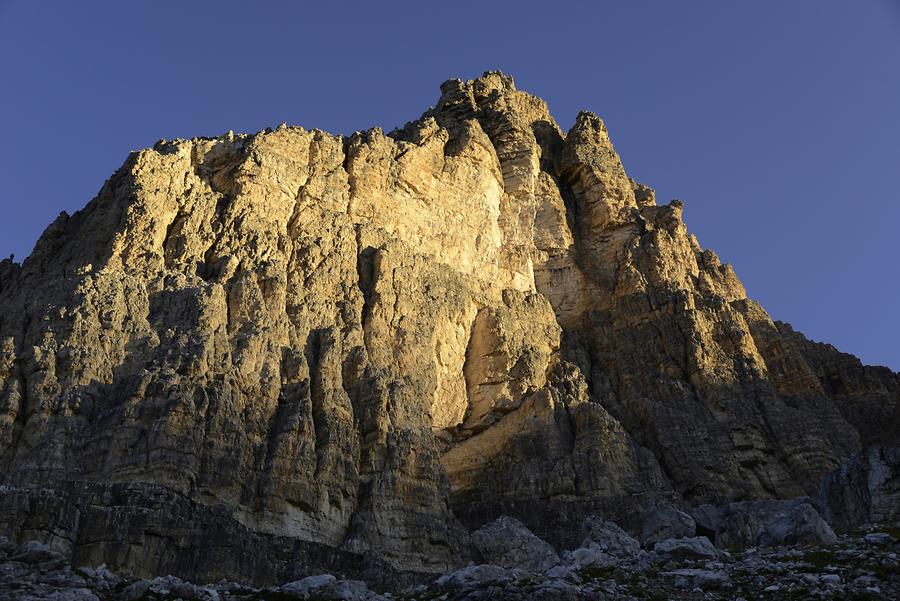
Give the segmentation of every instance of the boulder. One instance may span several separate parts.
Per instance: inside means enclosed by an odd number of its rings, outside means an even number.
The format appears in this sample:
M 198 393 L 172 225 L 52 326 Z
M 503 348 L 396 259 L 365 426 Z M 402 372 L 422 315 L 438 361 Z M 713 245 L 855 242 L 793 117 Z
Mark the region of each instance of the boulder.
M 90 590 L 85 588 L 77 588 L 75 589 L 70 589 L 54 592 L 45 597 L 45 601 L 100 601 L 100 598 Z
M 12 560 L 28 564 L 37 564 L 61 559 L 62 555 L 52 550 L 50 546 L 42 542 L 36 540 L 32 540 L 23 543 L 15 548 L 10 557 Z
M 278 588 L 277 592 L 284 596 L 292 597 L 301 600 L 313 599 L 320 600 L 349 601 L 373 601 L 384 598 L 368 590 L 365 582 L 354 580 L 339 580 L 335 576 L 326 574 L 307 577 L 284 585 Z
M 637 556 L 641 550 L 640 543 L 623 530 L 614 522 L 590 515 L 584 522 L 582 526 L 582 533 L 583 537 L 582 546 L 587 547 L 592 546 L 603 552 L 617 557 L 628 558 Z
M 136 601 L 146 599 L 182 599 L 186 601 L 220 601 L 220 597 L 215 590 L 195 585 L 173 576 L 157 577 L 148 581 L 144 580 L 135 582 L 124 589 L 122 596 L 125 601 Z
M 688 537 L 690 538 L 670 539 L 659 542 L 654 546 L 653 553 L 657 558 L 665 560 L 683 560 L 687 559 L 700 560 L 714 560 L 718 558 L 718 552 L 708 538 L 704 537 Z
M 864 540 L 867 544 L 877 546 L 886 546 L 891 545 L 895 542 L 895 538 L 889 534 L 882 532 L 874 532 L 865 535 Z
M 712 590 L 722 588 L 725 584 L 730 582 L 728 575 L 721 571 L 715 570 L 688 568 L 663 572 L 662 576 L 673 578 L 675 587 L 682 589 L 690 589 L 699 588 L 703 590 Z
M 278 590 L 283 593 L 301 596 L 308 596 L 312 591 L 316 591 L 327 587 L 335 583 L 338 579 L 334 576 L 329 574 L 324 574 L 306 577 L 302 579 L 284 584 Z
M 832 545 L 836 540 L 836 534 L 806 497 L 794 500 L 774 500 L 732 503 L 716 507 L 708 505 L 698 507 L 692 512 L 699 529 L 712 533 L 716 545 L 726 548 L 739 549 L 755 546 L 769 546 L 799 544 L 811 544 Z
M 513 581 L 514 577 L 513 572 L 500 566 L 483 564 L 481 565 L 471 565 L 438 578 L 435 583 L 438 588 L 448 588 L 457 589 L 498 582 L 501 583 Z
M 641 533 L 641 543 L 646 547 L 651 548 L 658 542 L 671 538 L 677 538 L 690 537 L 696 535 L 696 525 L 694 520 L 691 516 L 668 503 L 659 503 L 651 506 L 645 511 Z
M 612 565 L 618 563 L 620 558 L 605 552 L 596 544 L 590 544 L 589 546 L 567 551 L 563 553 L 562 561 L 565 567 L 577 570 L 587 566 L 603 566 Z
M 553 547 L 535 535 L 519 521 L 513 518 L 503 516 L 480 528 L 471 535 L 470 542 L 475 552 L 484 562 L 508 568 L 516 568 L 532 571 L 543 571 L 558 563 L 559 557 Z

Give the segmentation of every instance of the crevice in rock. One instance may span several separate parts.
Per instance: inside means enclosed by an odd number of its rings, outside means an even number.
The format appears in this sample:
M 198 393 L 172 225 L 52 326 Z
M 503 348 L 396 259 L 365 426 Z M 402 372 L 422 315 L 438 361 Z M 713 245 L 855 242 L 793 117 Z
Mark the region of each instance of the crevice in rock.
M 317 478 L 322 469 L 323 456 L 329 437 L 329 430 L 328 417 L 326 413 L 324 393 L 320 365 L 322 357 L 323 343 L 322 338 L 325 334 L 324 330 L 315 329 L 310 331 L 303 352 L 307 363 L 309 375 L 309 397 L 312 404 L 312 417 L 315 437 L 316 457 L 316 466 L 315 473 Z
M 255 511 L 264 511 L 266 500 L 270 497 L 275 484 L 272 480 L 275 469 L 275 454 L 283 436 L 287 436 L 296 420 L 303 400 L 309 400 L 309 382 L 299 383 L 282 384 L 275 410 L 270 418 L 266 432 L 266 440 L 265 455 L 262 462 L 262 472 L 258 473 L 255 485 L 255 492 L 249 494 L 245 491 L 242 499 L 243 503 L 248 501 L 247 497 L 255 501 Z M 287 357 L 295 351 L 291 349 L 283 348 L 281 352 L 281 363 L 282 379 L 284 381 L 286 366 L 294 360 Z
M 363 296 L 362 319 L 362 325 L 364 332 L 364 340 L 369 353 L 368 344 L 369 336 L 366 332 L 366 325 L 370 322 L 375 293 L 375 271 L 376 267 L 375 263 L 379 250 L 371 246 L 363 248 L 359 226 L 357 226 L 357 284 Z
M 214 240 L 204 252 L 203 257 L 203 261 L 197 265 L 197 275 L 206 282 L 212 282 L 220 275 L 219 271 L 219 267 L 215 252 L 216 244 Z
M 225 215 L 234 199 L 234 196 L 230 194 L 221 194 L 217 200 L 214 211 L 214 217 L 212 225 L 214 233 L 218 233 L 224 226 L 225 220 Z
M 164 263 L 165 269 L 171 269 L 174 263 L 175 255 L 179 249 L 176 245 L 176 238 L 173 234 L 180 235 L 180 230 L 187 218 L 187 213 L 178 212 L 171 222 L 167 226 L 162 245 Z

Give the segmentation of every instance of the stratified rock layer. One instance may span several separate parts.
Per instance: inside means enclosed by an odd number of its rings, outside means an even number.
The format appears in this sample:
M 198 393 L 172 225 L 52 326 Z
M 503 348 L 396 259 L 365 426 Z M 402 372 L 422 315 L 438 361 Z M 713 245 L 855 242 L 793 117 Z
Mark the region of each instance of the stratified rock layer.
M 71 482 L 143 483 L 229 516 L 244 530 L 377 556 L 400 570 L 444 572 L 466 559 L 465 533 L 453 516 L 472 508 L 496 518 L 505 503 L 586 503 L 651 494 L 709 502 L 791 497 L 816 492 L 820 477 L 866 443 L 897 444 L 900 378 L 888 370 L 868 368 L 773 321 L 746 293 L 732 270 L 686 231 L 679 202 L 658 206 L 652 190 L 628 178 L 601 119 L 585 111 L 567 134 L 558 127 L 542 100 L 515 89 L 510 77 L 490 72 L 475 81 L 446 81 L 436 108 L 390 135 L 376 129 L 347 138 L 287 126 L 257 134 L 165 142 L 133 154 L 86 208 L 51 224 L 24 265 L 0 262 L 0 460 L 7 492 L 69 490 Z M 158 561 L 164 546 L 79 526 L 77 517 L 64 536 L 76 549 L 90 539 L 90 559 L 138 573 Z M 7 524 L 34 509 L 5 502 Z M 232 561 L 228 578 L 247 578 L 242 563 Z M 74 500 L 72 512 L 91 511 Z

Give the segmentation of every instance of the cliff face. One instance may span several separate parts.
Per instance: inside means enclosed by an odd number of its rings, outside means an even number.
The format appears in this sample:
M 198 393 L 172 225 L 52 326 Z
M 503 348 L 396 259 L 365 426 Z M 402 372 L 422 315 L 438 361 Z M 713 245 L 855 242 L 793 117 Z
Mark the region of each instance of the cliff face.
M 491 72 L 472 82 L 445 82 L 437 107 L 390 135 L 377 129 L 344 138 L 287 126 L 255 134 L 166 142 L 133 154 L 84 210 L 55 220 L 24 264 L 0 263 L 0 454 L 4 484 L 17 490 L 62 490 L 71 482 L 144 483 L 224 512 L 247 530 L 363 553 L 369 550 L 398 569 L 437 572 L 459 563 L 466 552 L 454 512 L 513 501 L 608 499 L 641 494 L 673 495 L 693 502 L 791 497 L 814 492 L 822 476 L 865 443 L 900 443 L 900 376 L 808 341 L 749 300 L 734 272 L 685 230 L 679 201 L 657 206 L 652 190 L 628 178 L 600 118 L 583 112 L 569 133 L 561 132 L 542 100 L 515 89 L 510 77 Z M 91 557 L 135 566 L 159 553 L 141 541 L 93 539 Z M 76 526 L 70 545 L 86 545 Z

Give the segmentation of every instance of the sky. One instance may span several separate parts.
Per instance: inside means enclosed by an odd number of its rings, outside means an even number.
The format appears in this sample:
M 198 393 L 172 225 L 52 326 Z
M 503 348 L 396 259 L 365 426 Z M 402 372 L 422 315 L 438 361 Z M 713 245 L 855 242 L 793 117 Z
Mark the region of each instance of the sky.
M 513 75 L 518 87 L 544 97 L 564 130 L 571 126 L 579 110 L 588 109 L 603 117 L 629 175 L 656 189 L 658 200 L 683 199 L 685 222 L 702 244 L 733 265 L 752 299 L 814 340 L 826 341 L 873 364 L 900 367 L 900 0 L 748 0 L 744 2 L 647 0 L 524 2 L 246 2 L 216 1 L 44 2 L 0 0 L 0 256 L 27 257 L 42 230 L 63 210 L 72 213 L 86 204 L 130 153 L 159 139 L 257 131 L 284 122 L 346 134 L 376 126 L 389 130 L 415 118 L 438 100 L 440 82 L 453 77 L 472 78 L 491 68 Z

